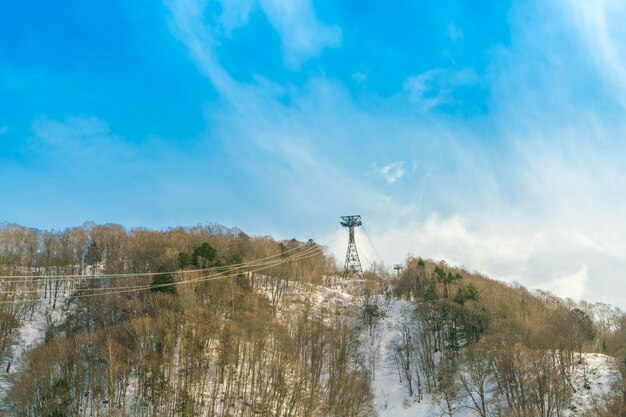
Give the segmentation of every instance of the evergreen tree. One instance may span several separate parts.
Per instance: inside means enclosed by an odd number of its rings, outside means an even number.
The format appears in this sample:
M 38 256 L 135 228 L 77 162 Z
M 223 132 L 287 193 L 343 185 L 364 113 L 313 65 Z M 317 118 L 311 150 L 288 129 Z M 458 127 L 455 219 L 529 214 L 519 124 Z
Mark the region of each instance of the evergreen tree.
M 455 298 L 455 302 L 462 305 L 468 300 L 478 301 L 480 299 L 480 295 L 478 289 L 472 284 L 470 283 L 460 287 Z
M 170 274 L 165 266 L 161 266 L 158 270 L 158 274 L 154 275 L 151 285 L 152 287 L 150 290 L 153 292 L 163 292 L 172 294 L 176 294 L 175 280 L 173 278 L 172 274 Z
M 192 254 L 192 264 L 197 267 L 202 268 L 213 266 L 217 257 L 217 251 L 210 245 L 205 241 L 201 246 L 197 247 Z
M 192 257 L 191 255 L 185 252 L 179 252 L 178 256 L 178 260 L 179 268 L 183 269 L 184 268 L 188 266 L 193 264 Z
M 87 250 L 86 257 L 86 261 L 87 265 L 91 265 L 92 266 L 97 264 L 102 261 L 101 260 L 101 253 L 95 241 L 92 240 Z

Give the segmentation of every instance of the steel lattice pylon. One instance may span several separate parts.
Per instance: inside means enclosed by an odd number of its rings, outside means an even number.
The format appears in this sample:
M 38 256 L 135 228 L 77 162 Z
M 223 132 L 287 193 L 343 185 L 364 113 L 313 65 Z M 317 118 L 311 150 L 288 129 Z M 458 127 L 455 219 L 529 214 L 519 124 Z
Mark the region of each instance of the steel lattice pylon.
M 362 268 L 357 249 L 355 241 L 355 236 L 354 231 L 355 227 L 362 225 L 361 216 L 359 215 L 353 215 L 351 216 L 341 216 L 342 220 L 340 224 L 344 227 L 349 228 L 349 241 L 343 273 L 343 278 L 348 278 L 355 275 L 356 276 L 362 278 L 363 274 Z

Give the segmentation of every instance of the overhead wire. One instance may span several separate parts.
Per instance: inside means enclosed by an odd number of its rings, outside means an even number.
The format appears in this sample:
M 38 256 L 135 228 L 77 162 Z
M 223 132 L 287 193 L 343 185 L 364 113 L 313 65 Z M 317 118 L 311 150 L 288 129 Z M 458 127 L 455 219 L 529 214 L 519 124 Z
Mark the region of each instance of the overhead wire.
M 261 267 L 245 272 L 252 273 L 269 269 L 278 265 L 294 261 L 307 259 L 324 253 L 323 246 L 307 242 L 293 248 L 262 258 L 238 264 L 233 264 L 228 266 L 170 272 L 142 273 L 124 273 L 93 275 L 71 274 L 63 275 L 59 274 L 53 275 L 8 275 L 0 276 L 0 284 L 20 283 L 55 282 L 53 278 L 71 283 L 77 281 L 81 283 L 88 280 L 96 280 L 137 277 L 147 277 L 166 274 L 179 275 L 213 271 L 214 273 L 202 277 L 162 284 L 139 285 L 122 287 L 81 288 L 76 291 L 84 291 L 89 290 L 98 291 L 88 294 L 76 294 L 59 296 L 56 300 L 62 300 L 132 292 L 189 283 L 209 281 L 230 278 L 241 273 L 241 269 L 260 266 Z M 2 296 L 19 295 L 30 293 L 41 293 L 41 289 L 36 290 L 20 290 L 0 292 Z M 25 303 L 40 301 L 41 297 L 16 300 L 1 300 L 0 304 Z M 289 256 L 285 258 L 284 255 L 308 246 L 310 247 L 301 252 Z M 269 262 L 278 256 L 282 259 Z M 336 237 L 331 243 L 341 239 Z M 223 270 L 227 271 L 225 276 Z M 71 280 L 65 278 L 74 278 Z
M 372 243 L 367 232 L 366 231 L 363 225 L 361 225 L 361 227 L 363 231 L 363 233 L 366 237 L 366 238 L 374 252 L 382 264 L 384 264 L 384 262 L 376 249 Z
M 188 270 L 184 270 L 173 272 L 152 272 L 130 273 L 117 273 L 93 275 L 77 274 L 61 274 L 39 275 L 0 275 L 0 283 L 9 282 L 22 282 L 27 278 L 29 282 L 48 281 L 58 279 L 66 280 L 73 279 L 80 281 L 88 279 L 112 279 L 120 277 L 144 277 L 169 274 L 174 273 L 179 273 L 183 274 L 188 273 L 212 271 L 234 266 L 244 266 L 257 260 L 247 262 L 225 266 Z M 303 247 L 310 246 L 308 242 L 295 247 L 261 259 L 274 258 L 297 250 Z
M 201 277 L 171 283 L 142 285 L 126 287 L 102 287 L 103 291 L 89 294 L 76 294 L 65 296 L 59 296 L 56 300 L 61 300 L 99 296 L 118 294 L 144 290 L 171 286 L 224 279 L 228 279 L 241 273 L 241 267 L 237 267 L 230 271 L 225 275 L 221 274 L 211 274 Z M 317 246 L 314 248 L 319 250 L 310 250 L 305 253 L 298 253 L 286 258 L 278 259 L 261 266 L 252 270 L 244 271 L 250 273 L 254 273 L 296 260 L 301 260 L 313 257 L 323 253 L 323 251 Z M 41 297 L 16 300 L 1 300 L 0 304 L 21 303 L 25 303 L 39 301 Z M 20 295 L 26 292 L 16 292 L 14 293 L 0 293 L 0 295 Z M 80 289 L 77 291 L 83 291 L 86 289 Z
M 212 281 L 232 278 L 240 273 L 240 271 L 234 271 L 229 275 L 220 275 L 222 276 L 211 275 L 184 281 L 180 281 L 172 283 L 168 283 L 152 285 L 138 286 L 113 291 L 109 291 L 97 293 L 83 294 L 77 294 L 57 297 L 57 301 L 63 301 L 71 299 L 89 298 L 99 296 L 104 296 L 127 293 L 157 288 L 193 283 Z M 284 259 L 276 261 L 271 264 L 246 272 L 253 273 L 269 269 L 276 266 L 289 262 L 290 260 Z M 27 303 L 41 300 L 42 299 L 38 297 L 38 298 L 15 300 L 8 300 L 0 301 L 0 304 Z M 319 254 L 315 253 L 301 258 L 295 256 L 293 260 L 299 260 L 308 258 Z
M 246 268 L 260 266 L 265 266 L 264 262 L 268 262 L 267 266 L 277 261 L 271 259 L 277 256 L 270 256 L 270 257 L 258 259 L 242 264 L 235 264 L 223 267 L 224 271 L 215 271 L 215 275 L 219 275 L 224 272 L 229 272 L 233 270 L 240 270 Z M 323 253 L 317 246 L 312 246 L 303 251 L 278 260 L 278 264 L 287 259 L 287 261 L 304 259 L 303 255 L 311 254 L 316 255 Z M 133 288 L 137 286 L 122 286 L 120 287 L 109 287 L 87 288 L 81 288 L 80 291 L 101 291 L 117 289 Z M 32 290 L 0 291 L 0 295 L 35 293 L 39 293 L 41 289 L 36 289 Z M 186 271 L 179 271 L 167 273 L 173 275 L 189 275 L 190 272 L 196 272 L 201 271 L 208 272 L 205 270 L 190 270 Z M 164 275 L 162 274 L 151 274 L 151 276 L 160 275 Z M 119 276 L 115 278 L 125 278 L 125 276 Z M 306 246 L 307 245 L 303 245 L 298 248 Z

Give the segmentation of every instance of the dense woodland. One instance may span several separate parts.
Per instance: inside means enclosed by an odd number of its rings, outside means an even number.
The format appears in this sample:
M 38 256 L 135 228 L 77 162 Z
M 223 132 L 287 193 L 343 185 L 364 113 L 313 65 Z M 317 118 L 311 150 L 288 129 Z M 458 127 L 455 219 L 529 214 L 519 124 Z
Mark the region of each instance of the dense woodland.
M 416 329 L 406 322 L 398 350 L 401 364 L 406 373 L 406 382 L 430 393 L 435 392 L 448 415 L 452 415 L 459 396 L 470 400 L 463 406 L 471 408 L 479 416 L 539 416 L 544 417 L 561 415 L 568 408 L 574 388 L 571 384 L 571 375 L 583 352 L 601 352 L 623 360 L 626 356 L 626 315 L 603 303 L 592 304 L 560 299 L 546 292 L 530 292 L 523 287 L 499 282 L 440 263 L 426 262 L 420 259 L 409 259 L 405 269 L 394 288 L 396 295 L 416 301 L 415 313 L 420 324 Z M 624 362 L 620 362 L 621 377 L 606 407 L 596 407 L 591 415 L 625 416 Z
M 571 375 L 583 352 L 598 352 L 614 356 L 621 374 L 609 396 L 598 403 L 589 416 L 626 416 L 626 315 L 609 305 L 563 300 L 544 292 L 531 292 L 520 286 L 506 284 L 438 262 L 409 257 L 399 277 L 374 264 L 351 288 L 354 302 L 348 307 L 338 305 L 331 311 L 317 307 L 311 295 L 319 288 L 341 280 L 335 260 L 316 242 L 277 241 L 269 237 L 252 237 L 239 230 L 211 225 L 166 230 L 126 229 L 118 225 L 87 224 L 63 231 L 41 231 L 14 225 L 0 226 L 0 356 L 8 389 L 1 414 L 24 416 L 373 416 L 371 369 L 377 358 L 368 354 L 366 339 L 377 331 L 377 324 L 393 300 L 407 300 L 413 307 L 413 315 L 399 324 L 393 352 L 399 376 L 414 402 L 433 397 L 442 407 L 442 415 L 454 416 L 461 408 L 479 416 L 551 417 L 564 415 L 572 395 Z M 44 339 L 15 359 L 13 355 L 20 329 L 38 317 L 46 323 Z

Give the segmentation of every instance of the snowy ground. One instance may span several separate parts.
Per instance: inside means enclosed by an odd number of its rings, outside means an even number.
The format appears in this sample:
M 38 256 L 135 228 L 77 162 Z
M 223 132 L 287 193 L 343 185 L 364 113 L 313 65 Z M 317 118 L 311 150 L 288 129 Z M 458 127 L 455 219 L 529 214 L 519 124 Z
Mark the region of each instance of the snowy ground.
M 583 362 L 577 368 L 572 382 L 576 390 L 574 394 L 570 408 L 566 415 L 573 417 L 581 415 L 583 411 L 589 410 L 594 401 L 599 399 L 609 391 L 613 382 L 619 377 L 619 373 L 615 370 L 614 363 L 614 358 L 602 354 L 584 353 L 582 356 Z
M 398 324 L 410 318 L 412 311 L 412 303 L 407 301 L 393 300 L 385 317 L 379 322 L 377 331 L 374 337 L 378 337 L 380 341 L 378 354 L 380 358 L 375 370 L 372 386 L 375 400 L 375 407 L 380 417 L 428 417 L 441 415 L 441 410 L 430 395 L 425 394 L 421 402 L 417 402 L 415 398 L 410 398 L 405 386 L 401 383 L 396 364 L 393 358 L 393 347 L 392 343 L 398 336 Z M 459 417 L 472 415 L 465 413 L 458 413 Z
M 398 338 L 401 323 L 412 320 L 412 303 L 407 301 L 384 299 L 380 297 L 378 302 L 384 312 L 370 336 L 368 328 L 363 329 L 363 351 L 368 363 L 372 378 L 372 389 L 374 397 L 374 407 L 379 417 L 439 417 L 443 414 L 435 399 L 426 393 L 419 403 L 415 397 L 409 397 L 405 385 L 401 382 L 393 353 L 393 341 Z M 359 290 L 363 283 L 359 281 L 339 281 L 326 286 L 303 285 L 292 282 L 288 290 L 281 294 L 281 300 L 277 305 L 277 315 L 287 318 L 297 309 L 306 303 L 322 311 L 332 312 L 338 309 L 349 309 L 360 303 Z M 573 396 L 571 408 L 565 413 L 569 417 L 577 417 L 590 408 L 593 402 L 609 391 L 613 381 L 617 376 L 614 370 L 612 358 L 599 354 L 583 354 L 583 360 L 576 370 L 572 382 L 576 390 Z M 11 374 L 19 369 L 18 359 L 28 348 L 41 342 L 45 335 L 46 325 L 53 321 L 58 323 L 62 318 L 62 309 L 58 307 L 53 311 L 43 299 L 35 313 L 24 320 L 12 352 Z M 0 369 L 0 409 L 8 388 L 6 364 L 1 364 Z M 470 417 L 476 414 L 469 410 L 459 410 L 454 417 Z M 271 287 L 261 286 L 260 290 L 271 298 Z
M 412 320 L 412 302 L 400 300 L 388 300 L 385 304 L 385 314 L 378 322 L 371 337 L 364 328 L 363 346 L 366 357 L 376 355 L 373 368 L 372 388 L 374 396 L 374 405 L 379 417 L 439 417 L 443 414 L 436 399 L 426 393 L 419 403 L 415 397 L 409 397 L 406 387 L 401 382 L 393 355 L 393 341 L 398 338 L 400 324 L 408 320 Z M 592 407 L 593 403 L 609 392 L 612 383 L 618 376 L 613 365 L 614 359 L 603 354 L 584 353 L 582 357 L 582 362 L 575 371 L 572 383 L 576 390 L 573 396 L 570 409 L 564 414 L 569 417 L 576 417 Z M 333 306 L 348 308 L 356 304 L 354 293 L 358 283 L 345 281 L 336 283 L 329 287 L 319 286 L 305 294 L 293 291 L 291 297 L 302 302 L 305 298 L 318 308 L 332 310 Z M 470 417 L 476 414 L 470 410 L 458 410 L 454 417 Z M 289 314 L 286 310 L 282 314 Z
M 411 303 L 406 301 L 393 300 L 386 316 L 379 324 L 378 328 L 380 343 L 379 349 L 380 359 L 375 371 L 375 377 L 372 383 L 375 400 L 375 406 L 380 417 L 439 417 L 443 414 L 435 399 L 426 394 L 423 400 L 419 403 L 413 398 L 409 398 L 407 391 L 400 381 L 396 365 L 393 359 L 392 342 L 398 335 L 398 324 L 411 314 Z M 604 394 L 608 393 L 613 382 L 619 376 L 613 365 L 614 359 L 603 354 L 583 353 L 582 358 L 582 364 L 578 365 L 572 381 L 576 391 L 573 395 L 570 409 L 564 415 L 573 417 L 582 415 L 583 411 L 590 410 L 594 402 L 600 399 Z M 476 415 L 471 410 L 459 410 L 454 417 L 468 417 Z
M 63 313 L 62 308 L 58 305 L 54 310 L 47 299 L 40 299 L 37 306 L 31 314 L 26 314 L 22 321 L 12 347 L 11 351 L 10 366 L 7 373 L 7 362 L 0 365 L 0 410 L 4 404 L 4 399 L 9 389 L 11 375 L 15 374 L 19 369 L 20 364 L 19 360 L 24 352 L 36 346 L 43 341 L 47 325 L 57 324 L 62 321 Z
M 420 417 L 441 416 L 440 409 L 428 395 L 419 403 L 409 397 L 406 389 L 400 381 L 396 365 L 394 360 L 392 343 L 398 336 L 398 324 L 411 317 L 412 303 L 407 301 L 397 300 L 389 300 L 389 302 L 381 301 L 380 305 L 385 305 L 385 313 L 370 336 L 368 329 L 363 329 L 363 350 L 366 358 L 373 358 L 372 387 L 374 398 L 374 405 L 379 417 Z M 288 317 L 292 310 L 306 302 L 310 303 L 315 308 L 322 311 L 332 311 L 336 309 L 351 308 L 357 304 L 358 296 L 353 295 L 358 292 L 360 282 L 336 280 L 331 285 L 323 286 L 308 285 L 304 287 L 294 283 L 283 299 L 290 301 L 278 305 L 278 316 Z M 472 414 L 459 414 L 459 417 L 469 416 Z M 267 292 L 264 288 L 260 288 L 262 292 Z

